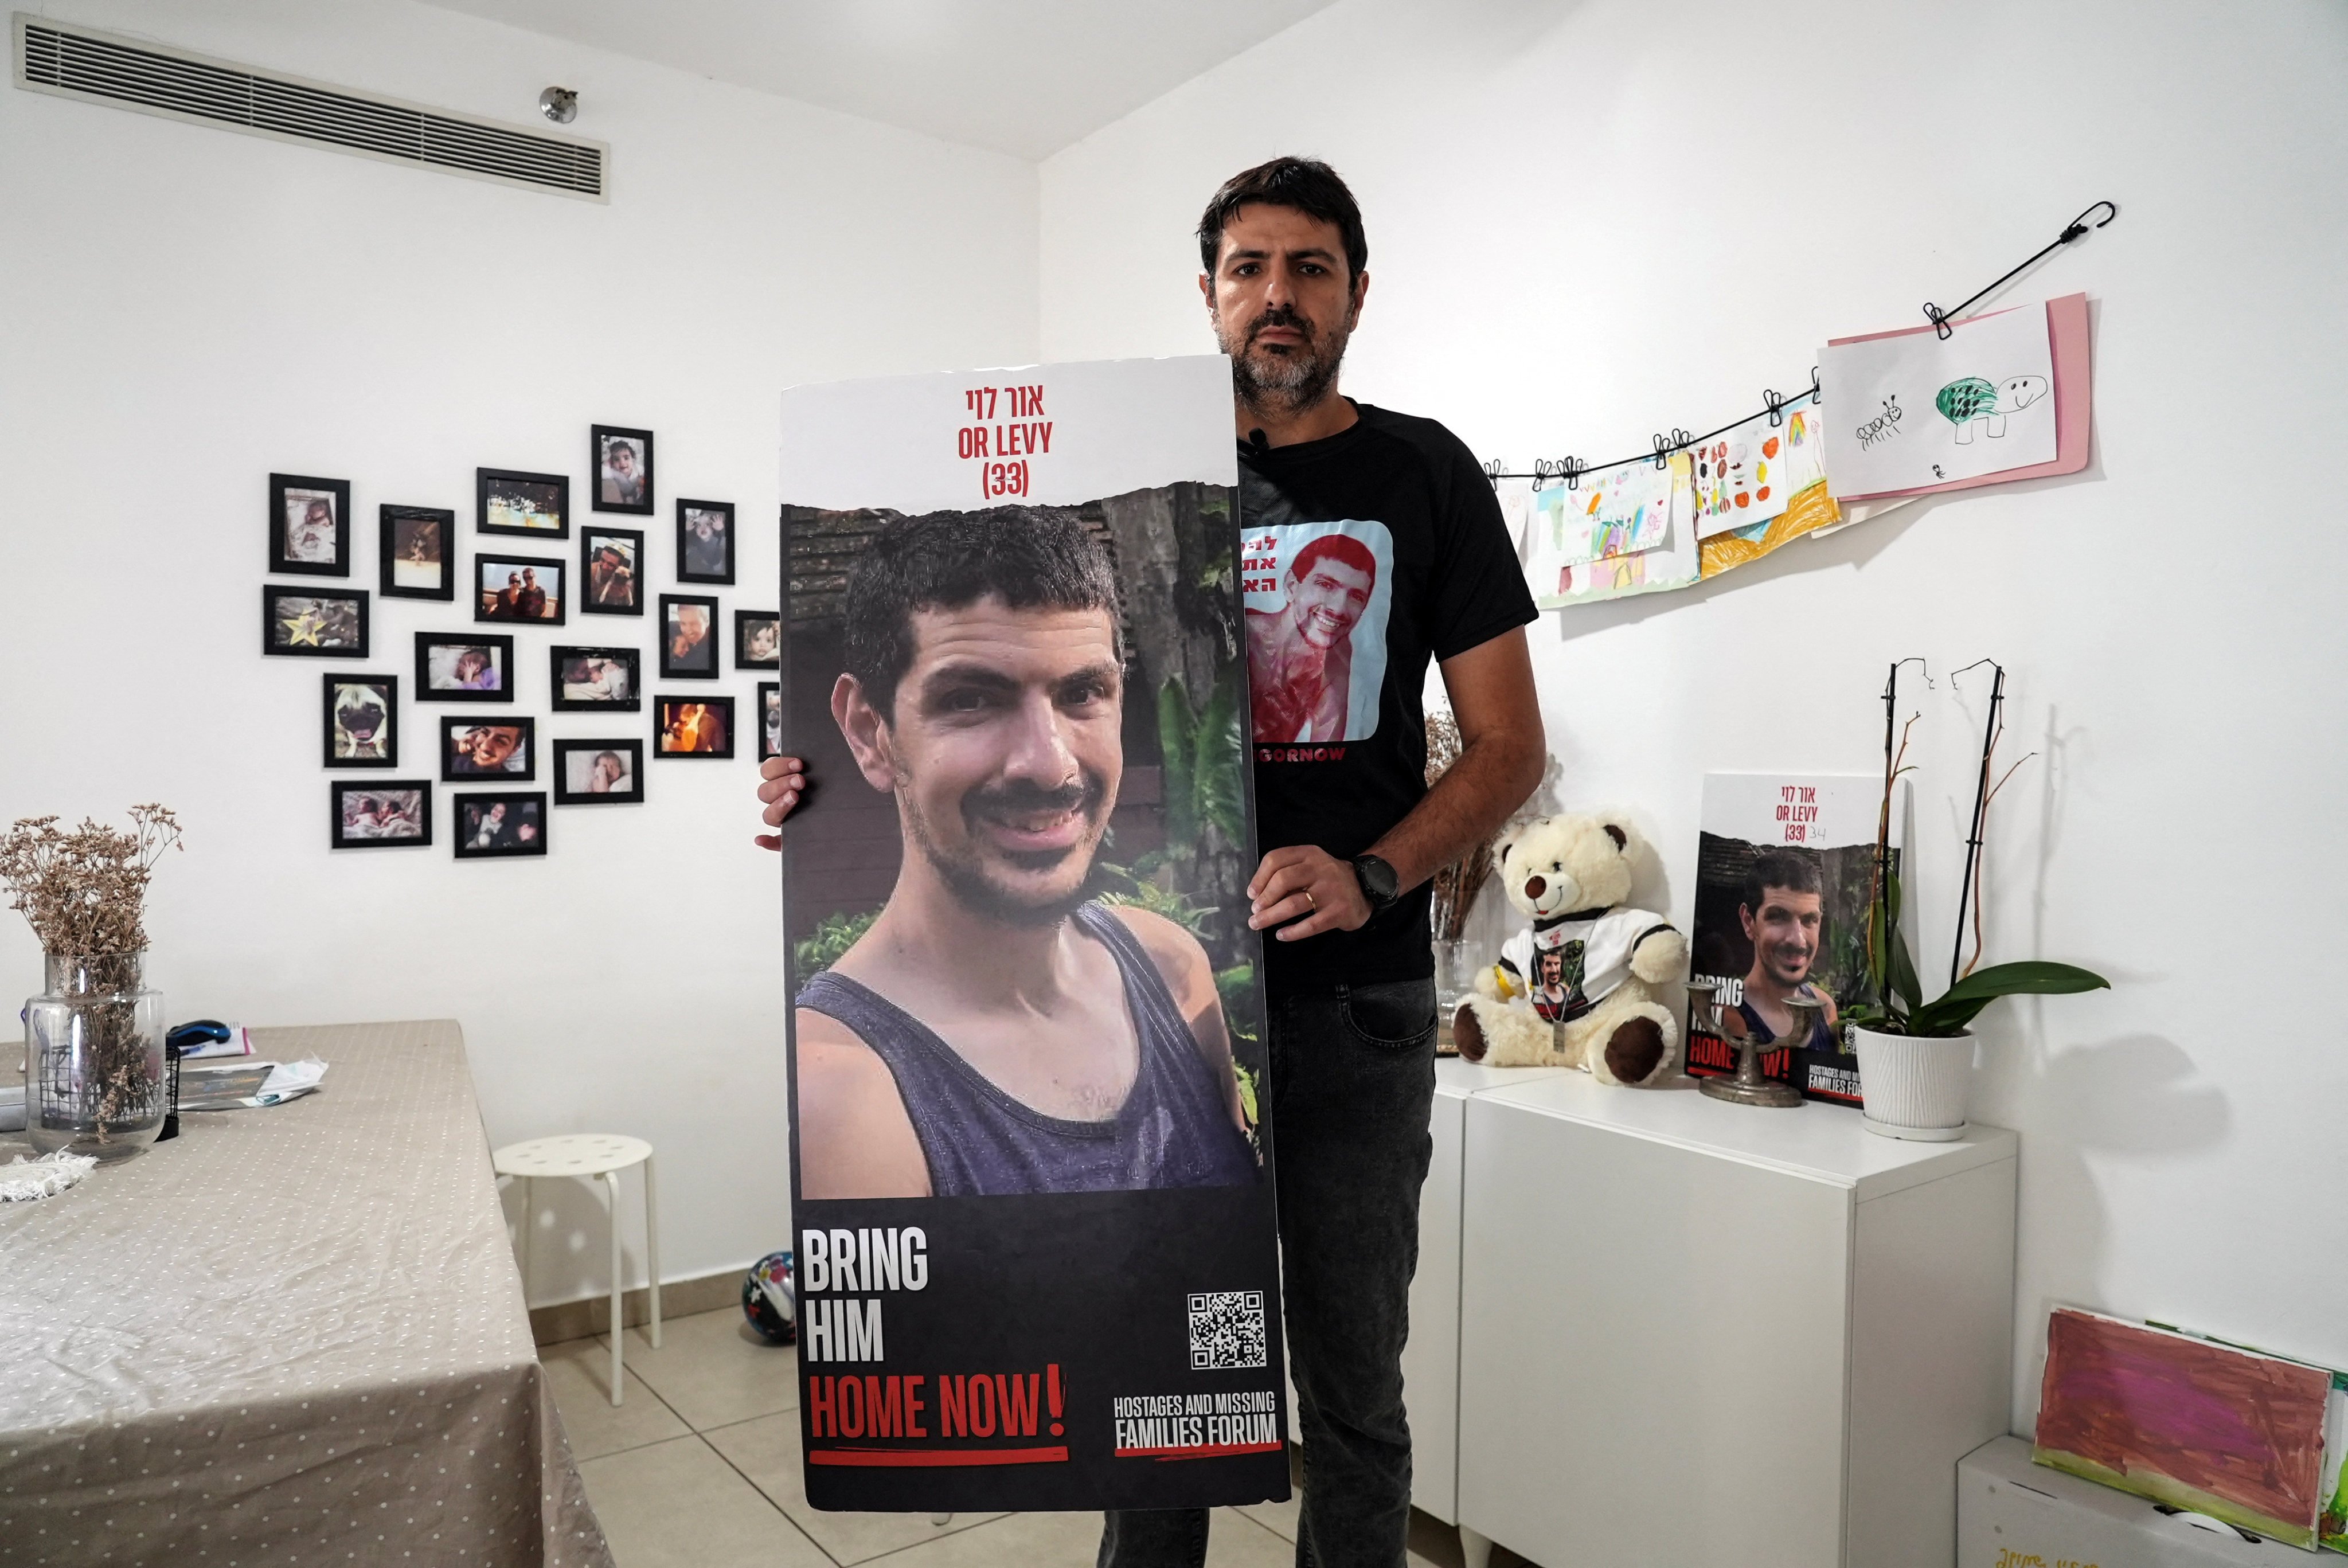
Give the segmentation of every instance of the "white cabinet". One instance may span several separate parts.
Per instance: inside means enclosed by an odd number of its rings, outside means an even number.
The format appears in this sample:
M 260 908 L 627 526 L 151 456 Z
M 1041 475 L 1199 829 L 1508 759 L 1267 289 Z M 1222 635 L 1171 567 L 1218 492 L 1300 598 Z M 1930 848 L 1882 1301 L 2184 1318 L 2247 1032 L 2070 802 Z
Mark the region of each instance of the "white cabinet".
M 1432 1160 L 1422 1194 L 1417 1267 L 1409 1296 L 1409 1336 L 1403 1358 L 1406 1404 L 1413 1439 L 1412 1502 L 1446 1523 L 1457 1523 L 1457 1481 L 1461 1224 L 1465 1109 L 1469 1096 L 1492 1088 L 1519 1086 L 1563 1074 L 1564 1069 L 1499 1069 L 1442 1057 L 1436 1063 L 1437 1086 L 1431 1114 Z
M 1956 1461 L 2007 1426 L 2016 1138 L 1986 1127 L 1952 1144 L 1904 1143 L 1866 1134 L 1855 1111 L 1818 1104 L 1778 1111 L 1722 1104 L 1693 1090 L 1615 1090 L 1577 1072 L 1451 1081 L 1435 1109 L 1437 1170 L 1457 1147 L 1457 1202 L 1429 1175 L 1406 1376 L 1422 1508 L 1550 1566 L 1944 1568 L 1953 1561 Z M 1456 1345 L 1456 1439 L 1447 1444 L 1437 1410 L 1446 1338 Z M 1457 1298 L 1447 1312 L 1439 1296 L 1446 1251 L 1457 1249 Z

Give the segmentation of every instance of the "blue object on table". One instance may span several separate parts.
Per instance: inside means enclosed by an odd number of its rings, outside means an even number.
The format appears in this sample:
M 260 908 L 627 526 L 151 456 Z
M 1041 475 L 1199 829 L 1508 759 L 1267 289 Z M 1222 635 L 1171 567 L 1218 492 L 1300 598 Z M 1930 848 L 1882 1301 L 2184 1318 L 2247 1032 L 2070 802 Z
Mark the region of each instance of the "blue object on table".
M 230 1031 L 227 1026 L 218 1020 L 200 1019 L 184 1023 L 170 1029 L 165 1042 L 175 1051 L 185 1050 L 199 1044 L 221 1042 L 230 1038 Z

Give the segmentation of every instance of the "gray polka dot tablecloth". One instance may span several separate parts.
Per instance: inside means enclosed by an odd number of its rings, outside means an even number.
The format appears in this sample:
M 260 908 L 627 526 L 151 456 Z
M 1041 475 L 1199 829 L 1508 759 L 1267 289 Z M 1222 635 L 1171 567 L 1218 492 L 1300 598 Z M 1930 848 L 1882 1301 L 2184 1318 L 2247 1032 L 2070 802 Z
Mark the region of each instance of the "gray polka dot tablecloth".
M 438 1021 L 255 1030 L 256 1048 L 274 1060 L 319 1056 L 331 1066 L 321 1092 L 281 1106 L 183 1116 L 183 1133 L 45 1201 L 0 1205 L 0 1565 L 170 1563 L 175 1568 L 242 1568 L 262 1564 L 607 1565 L 612 1559 L 588 1505 L 536 1357 L 458 1024 Z

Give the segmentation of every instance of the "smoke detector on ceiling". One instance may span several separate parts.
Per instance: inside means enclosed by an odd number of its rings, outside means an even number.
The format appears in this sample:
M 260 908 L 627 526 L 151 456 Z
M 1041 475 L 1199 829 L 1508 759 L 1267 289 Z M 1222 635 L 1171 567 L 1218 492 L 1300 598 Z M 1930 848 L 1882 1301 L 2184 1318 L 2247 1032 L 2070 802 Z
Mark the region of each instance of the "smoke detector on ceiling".
M 539 98 L 541 111 L 548 120 L 557 124 L 570 124 L 576 117 L 578 93 L 573 89 L 553 85 L 543 90 Z

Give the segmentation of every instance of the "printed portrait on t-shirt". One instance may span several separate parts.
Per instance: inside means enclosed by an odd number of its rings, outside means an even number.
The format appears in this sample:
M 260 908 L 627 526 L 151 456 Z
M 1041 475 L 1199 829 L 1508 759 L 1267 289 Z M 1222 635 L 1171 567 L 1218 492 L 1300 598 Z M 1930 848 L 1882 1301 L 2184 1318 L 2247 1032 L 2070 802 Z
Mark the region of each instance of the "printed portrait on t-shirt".
M 1371 520 L 1279 524 L 1251 529 L 1242 542 L 1242 587 L 1249 642 L 1253 738 L 1258 742 L 1342 742 L 1365 739 L 1376 732 L 1386 658 L 1386 628 L 1393 591 L 1393 541 L 1386 525 Z

